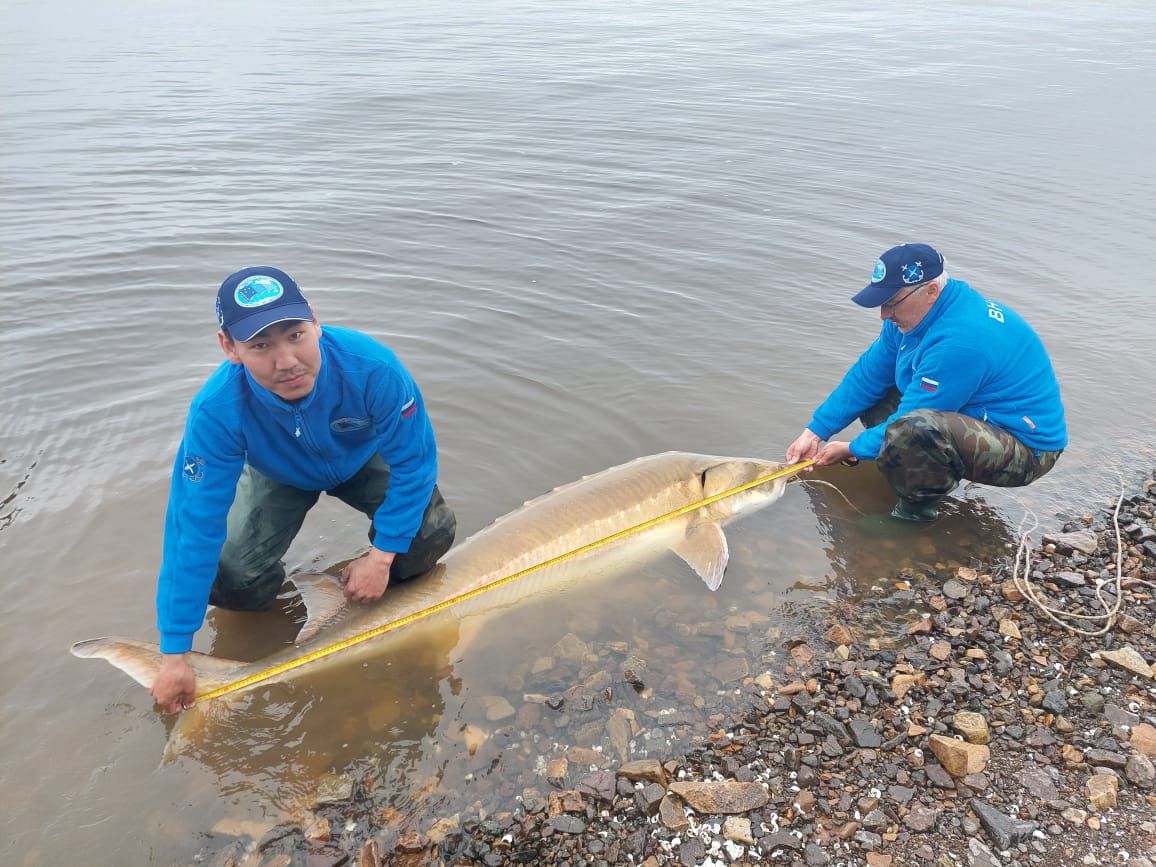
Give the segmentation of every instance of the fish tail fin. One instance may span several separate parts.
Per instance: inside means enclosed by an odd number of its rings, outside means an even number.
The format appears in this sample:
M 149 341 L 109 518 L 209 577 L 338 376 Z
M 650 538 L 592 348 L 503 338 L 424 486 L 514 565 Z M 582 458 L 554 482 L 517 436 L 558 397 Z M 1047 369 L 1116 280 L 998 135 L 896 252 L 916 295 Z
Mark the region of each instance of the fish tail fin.
M 71 652 L 74 656 L 81 658 L 101 658 L 123 671 L 144 687 L 151 688 L 160 666 L 162 656 L 157 645 L 132 639 L 115 637 L 105 637 L 78 642 L 72 645 Z
M 163 657 L 158 646 L 152 643 L 115 636 L 80 641 L 71 647 L 71 654 L 81 658 L 101 658 L 123 671 L 144 687 L 151 688 L 158 672 Z M 198 688 L 201 692 L 207 692 L 233 682 L 239 678 L 239 671 L 248 664 L 197 652 L 190 652 L 187 659 L 196 673 Z
M 145 687 L 150 689 L 156 677 L 163 657 L 157 645 L 128 638 L 106 637 L 78 642 L 71 647 L 72 654 L 81 658 L 103 658 Z M 214 723 L 229 713 L 229 703 L 227 698 L 196 702 L 181 712 L 172 723 L 162 762 L 167 764 L 177 756 L 202 742 Z M 240 670 L 248 664 L 191 651 L 187 657 L 196 673 L 199 691 L 206 692 L 236 681 L 240 676 Z

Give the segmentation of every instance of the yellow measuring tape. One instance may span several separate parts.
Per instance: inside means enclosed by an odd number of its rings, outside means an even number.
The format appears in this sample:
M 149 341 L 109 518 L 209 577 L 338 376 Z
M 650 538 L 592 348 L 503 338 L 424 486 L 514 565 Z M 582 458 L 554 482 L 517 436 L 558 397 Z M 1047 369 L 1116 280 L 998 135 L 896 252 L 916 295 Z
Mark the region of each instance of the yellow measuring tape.
M 647 529 L 665 521 L 684 515 L 763 484 L 798 472 L 812 465 L 814 460 L 807 460 L 778 470 L 767 475 L 671 511 L 527 568 L 375 628 L 250 675 L 198 696 L 197 701 L 214 699 L 275 677 L 424 618 L 541 570 Z

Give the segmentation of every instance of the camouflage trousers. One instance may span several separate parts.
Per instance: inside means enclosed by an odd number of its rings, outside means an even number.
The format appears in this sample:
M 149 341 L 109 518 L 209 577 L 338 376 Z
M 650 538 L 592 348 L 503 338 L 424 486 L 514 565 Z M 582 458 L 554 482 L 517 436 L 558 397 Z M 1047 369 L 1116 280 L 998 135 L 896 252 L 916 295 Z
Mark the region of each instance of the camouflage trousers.
M 318 500 L 321 492 L 302 490 L 271 480 L 246 464 L 238 483 L 236 496 L 227 518 L 227 538 L 221 553 L 217 574 L 209 599 L 212 605 L 233 610 L 252 611 L 264 610 L 274 602 L 286 578 L 282 558 L 300 529 L 309 510 Z M 410 579 L 429 571 L 452 545 L 456 531 L 456 518 L 436 486 L 424 513 L 422 525 L 408 552 L 395 556 L 390 573 L 391 583 Z M 375 456 L 357 474 L 328 493 L 370 517 L 369 539 L 374 537 L 373 516 L 384 500 L 389 488 L 390 468 L 379 456 Z
M 1051 470 L 1063 451 L 1037 451 L 1026 446 L 1010 433 L 984 421 L 960 413 L 930 410 L 917 410 L 891 422 L 887 427 L 876 465 L 899 495 L 914 504 L 932 503 L 948 493 L 963 479 L 999 487 L 1016 487 L 1028 485 Z M 894 390 L 860 418 L 867 428 L 882 423 L 897 410 L 900 398 L 898 390 Z

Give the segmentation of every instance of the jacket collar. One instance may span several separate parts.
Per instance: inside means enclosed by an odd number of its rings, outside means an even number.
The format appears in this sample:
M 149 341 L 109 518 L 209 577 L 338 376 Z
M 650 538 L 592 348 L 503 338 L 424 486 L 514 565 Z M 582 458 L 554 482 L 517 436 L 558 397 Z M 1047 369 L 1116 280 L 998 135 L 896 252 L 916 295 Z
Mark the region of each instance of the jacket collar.
M 907 339 L 918 339 L 937 321 L 958 298 L 966 284 L 959 280 L 953 278 L 949 278 L 936 302 L 916 327 L 902 336 Z

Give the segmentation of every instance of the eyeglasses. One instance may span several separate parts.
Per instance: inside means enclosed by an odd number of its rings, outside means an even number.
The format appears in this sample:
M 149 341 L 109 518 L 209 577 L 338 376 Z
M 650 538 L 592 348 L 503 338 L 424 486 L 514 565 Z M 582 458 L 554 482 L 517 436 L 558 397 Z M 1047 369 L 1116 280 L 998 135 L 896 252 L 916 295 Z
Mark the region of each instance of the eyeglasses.
M 924 283 L 914 288 L 897 300 L 888 302 L 881 305 L 881 309 L 885 312 L 890 313 L 893 311 L 906 300 L 914 294 L 924 288 L 928 284 Z

